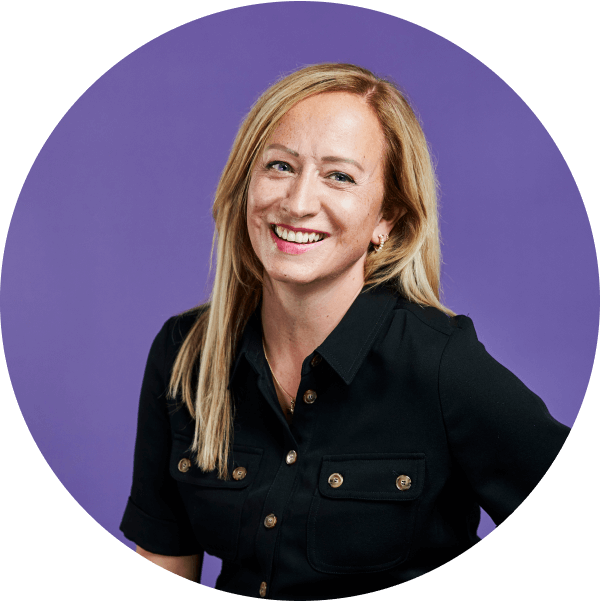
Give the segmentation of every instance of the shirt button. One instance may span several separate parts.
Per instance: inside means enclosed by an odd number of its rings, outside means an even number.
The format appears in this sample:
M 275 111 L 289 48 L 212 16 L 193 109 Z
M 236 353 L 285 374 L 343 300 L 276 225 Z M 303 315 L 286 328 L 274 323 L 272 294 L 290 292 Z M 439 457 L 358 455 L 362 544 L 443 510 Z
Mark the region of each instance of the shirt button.
M 329 485 L 333 488 L 337 488 L 341 486 L 343 482 L 343 478 L 341 474 L 337 473 L 334 473 L 329 476 L 328 481 Z
M 408 476 L 404 475 L 400 475 L 396 480 L 396 485 L 399 490 L 403 491 L 408 490 L 411 486 L 411 478 Z
M 186 458 L 182 458 L 179 462 L 178 464 L 178 468 L 180 472 L 184 472 L 184 473 L 188 471 L 191 465 L 191 464 L 190 460 Z
M 267 586 L 266 582 L 262 581 L 260 585 L 259 593 L 262 598 L 266 597 Z
M 286 462 L 289 466 L 290 465 L 296 462 L 297 458 L 297 452 L 294 450 L 290 450 L 292 451 L 289 451 L 286 457 Z
M 317 397 L 317 393 L 315 391 L 311 390 L 307 390 L 303 395 L 303 399 L 306 404 L 313 404 Z
M 269 529 L 273 528 L 276 524 L 277 523 L 277 519 L 275 515 L 274 514 L 271 514 L 267 515 L 264 521 L 264 523 L 265 527 Z
M 233 472 L 233 479 L 237 481 L 241 480 L 245 478 L 247 474 L 247 471 L 245 467 L 237 467 Z
M 317 366 L 321 361 L 321 356 L 317 354 L 315 354 L 311 360 L 310 364 L 313 368 Z

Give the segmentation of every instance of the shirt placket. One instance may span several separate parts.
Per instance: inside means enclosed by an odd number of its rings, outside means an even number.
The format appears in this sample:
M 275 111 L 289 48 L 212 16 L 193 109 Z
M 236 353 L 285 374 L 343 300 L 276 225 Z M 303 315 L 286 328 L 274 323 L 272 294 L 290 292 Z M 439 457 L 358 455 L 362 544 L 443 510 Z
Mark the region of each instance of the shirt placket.
M 256 555 L 263 572 L 263 580 L 257 584 L 257 591 L 260 597 L 276 597 L 276 569 L 279 562 L 278 553 L 286 551 L 279 548 L 280 532 L 282 528 L 294 528 L 298 525 L 285 523 L 285 513 L 293 494 L 298 472 L 306 470 L 305 459 L 308 455 L 308 448 L 316 419 L 318 388 L 314 367 L 319 363 L 320 357 L 314 355 L 303 363 L 301 380 L 297 395 L 292 425 L 287 423 L 278 401 L 272 378 L 262 371 L 258 381 L 258 388 L 270 406 L 278 415 L 284 432 L 283 445 L 280 449 L 280 463 L 264 503 L 255 542 Z

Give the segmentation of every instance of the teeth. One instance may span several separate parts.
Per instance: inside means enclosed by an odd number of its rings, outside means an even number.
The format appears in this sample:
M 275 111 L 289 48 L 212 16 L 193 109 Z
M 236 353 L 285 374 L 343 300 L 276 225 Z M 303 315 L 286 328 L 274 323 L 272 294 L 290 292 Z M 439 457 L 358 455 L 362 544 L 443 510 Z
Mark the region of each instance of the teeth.
M 324 234 L 318 234 L 314 232 L 310 233 L 304 232 L 296 232 L 283 228 L 280 226 L 275 226 L 274 230 L 277 236 L 283 239 L 288 241 L 293 242 L 304 244 L 319 241 L 324 238 Z

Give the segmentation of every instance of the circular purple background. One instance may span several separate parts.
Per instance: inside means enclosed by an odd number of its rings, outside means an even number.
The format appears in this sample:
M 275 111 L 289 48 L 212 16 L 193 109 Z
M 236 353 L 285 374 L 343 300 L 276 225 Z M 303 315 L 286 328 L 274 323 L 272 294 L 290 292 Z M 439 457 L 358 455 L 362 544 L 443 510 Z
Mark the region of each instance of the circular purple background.
M 76 102 L 48 139 L 30 172 L 16 206 L 6 245 L 2 275 L 2 331 L 12 385 L 31 433 L 52 469 L 72 495 L 101 525 L 126 544 L 118 528 L 130 487 L 139 388 L 149 344 L 165 319 L 206 299 L 212 224 L 210 213 L 212 196 L 240 121 L 259 94 L 281 75 L 306 64 L 329 61 L 356 63 L 395 80 L 407 91 L 421 118 L 436 161 L 441 190 L 441 223 L 444 261 L 442 282 L 447 306 L 472 317 L 486 349 L 542 397 L 557 420 L 572 425 L 585 393 L 592 366 L 598 329 L 598 271 L 591 230 L 582 201 L 568 168 L 544 127 L 515 93 L 489 69 L 452 43 L 416 25 L 381 13 L 343 5 L 297 2 L 250 6 L 220 13 L 184 25 L 150 42 L 113 67 Z M 218 559 L 206 558 L 202 581 L 213 586 L 219 567 Z M 485 535 L 493 526 L 484 515 L 479 535 Z

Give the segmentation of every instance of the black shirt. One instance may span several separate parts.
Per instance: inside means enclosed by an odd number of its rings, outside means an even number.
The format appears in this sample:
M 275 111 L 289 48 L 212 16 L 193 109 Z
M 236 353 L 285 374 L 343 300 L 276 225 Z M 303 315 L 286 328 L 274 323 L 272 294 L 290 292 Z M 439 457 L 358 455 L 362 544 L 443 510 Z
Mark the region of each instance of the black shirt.
M 156 337 L 149 356 L 141 392 L 132 491 L 121 526 L 125 536 L 150 552 L 166 555 L 186 555 L 207 552 L 224 560 L 216 588 L 241 595 L 282 599 L 324 599 L 351 596 L 379 590 L 412 579 L 452 559 L 476 543 L 481 505 L 497 524 L 504 520 L 534 488 L 558 453 L 570 430 L 552 418 L 542 401 L 484 350 L 468 316 L 449 317 L 434 308 L 421 308 L 383 287 L 360 294 L 329 338 L 304 360 L 292 424 L 286 423 L 263 352 L 259 309 L 249 320 L 238 349 L 229 384 L 235 401 L 234 438 L 229 480 L 218 480 L 214 472 L 204 473 L 189 460 L 194 423 L 184 405 L 166 399 L 165 393 L 176 353 L 198 315 L 193 312 L 169 319 Z

